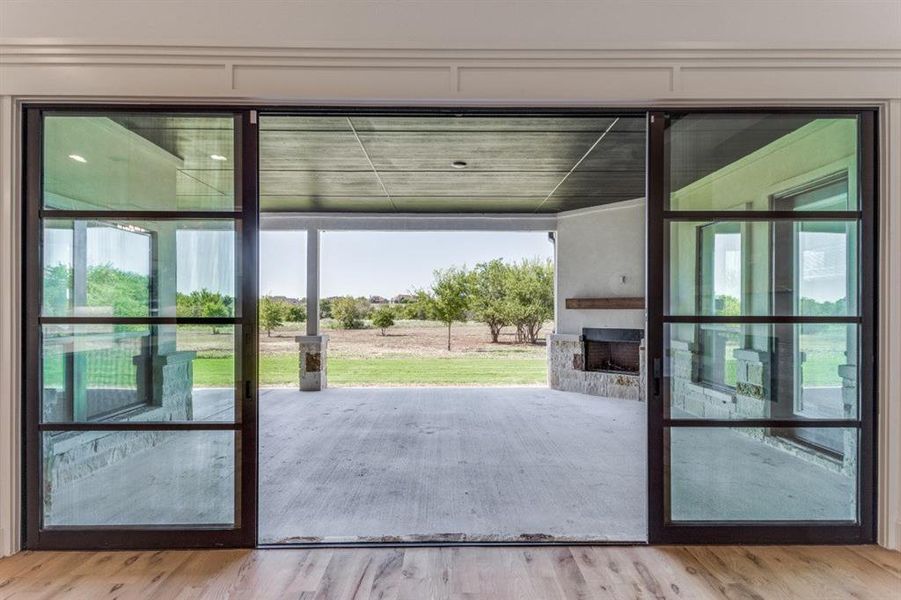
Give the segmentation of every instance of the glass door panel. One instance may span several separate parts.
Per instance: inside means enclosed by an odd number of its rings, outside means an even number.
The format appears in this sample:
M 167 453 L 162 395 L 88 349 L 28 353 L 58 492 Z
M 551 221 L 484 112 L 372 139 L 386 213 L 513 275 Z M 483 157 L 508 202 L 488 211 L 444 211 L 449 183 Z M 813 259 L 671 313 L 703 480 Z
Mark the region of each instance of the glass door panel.
M 651 541 L 799 541 L 872 539 L 873 408 L 872 369 L 873 286 L 872 265 L 872 113 L 768 112 L 657 114 L 651 115 L 649 150 L 649 352 L 651 360 L 649 414 L 651 495 Z
M 248 113 L 30 109 L 28 113 L 29 147 L 27 242 L 33 258 L 26 281 L 28 375 L 27 380 L 27 546 L 33 548 L 253 545 L 255 541 L 255 485 L 254 414 L 250 392 L 255 388 L 255 352 L 251 347 L 256 320 L 255 288 L 255 244 L 245 247 L 241 240 L 254 239 L 257 220 L 254 187 L 243 185 L 246 174 L 255 179 L 255 164 L 244 164 L 256 155 Z

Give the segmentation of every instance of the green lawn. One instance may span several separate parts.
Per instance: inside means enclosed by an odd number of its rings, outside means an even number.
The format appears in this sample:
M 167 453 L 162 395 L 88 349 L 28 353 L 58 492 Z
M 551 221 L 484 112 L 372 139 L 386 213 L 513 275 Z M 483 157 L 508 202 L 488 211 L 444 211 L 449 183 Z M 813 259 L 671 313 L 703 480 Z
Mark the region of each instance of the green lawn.
M 330 384 L 347 386 L 364 385 L 518 385 L 543 384 L 546 380 L 546 363 L 544 359 L 454 357 L 450 358 L 415 357 L 366 359 L 329 357 L 328 362 L 328 379 Z M 298 358 L 295 353 L 285 354 L 262 355 L 260 362 L 260 384 L 264 386 L 298 386 Z M 233 378 L 233 362 L 228 358 L 197 358 L 194 364 L 194 385 L 199 386 L 216 386 L 226 384 Z

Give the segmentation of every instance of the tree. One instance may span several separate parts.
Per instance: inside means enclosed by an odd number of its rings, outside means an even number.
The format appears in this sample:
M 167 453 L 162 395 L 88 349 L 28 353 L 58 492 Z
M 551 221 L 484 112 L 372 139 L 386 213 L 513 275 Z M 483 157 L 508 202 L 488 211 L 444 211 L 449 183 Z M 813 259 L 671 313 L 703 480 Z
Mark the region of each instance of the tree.
M 363 325 L 363 320 L 368 312 L 368 305 L 359 299 L 354 298 L 350 296 L 346 296 L 333 299 L 331 306 L 331 314 L 338 322 L 340 327 L 344 329 L 360 329 Z
M 372 315 L 372 322 L 373 326 L 378 327 L 381 331 L 381 335 L 385 337 L 387 328 L 394 326 L 395 311 L 392 307 L 385 305 L 375 310 Z
M 321 318 L 323 319 L 332 317 L 332 298 L 322 298 L 319 302 L 320 319 Z
M 478 264 L 471 274 L 472 280 L 472 307 L 474 318 L 479 321 L 488 325 L 492 342 L 497 344 L 502 327 L 511 325 L 511 313 L 509 303 L 508 282 L 510 267 L 498 258 L 489 262 Z
M 260 326 L 267 331 L 267 337 L 271 337 L 271 331 L 276 328 L 282 326 L 285 318 L 285 304 L 267 295 L 260 298 L 259 307 L 259 318 Z
M 307 317 L 305 306 L 301 303 L 296 304 L 288 304 L 286 307 L 286 320 L 290 322 L 305 322 Z
M 435 270 L 434 275 L 435 279 L 428 293 L 421 292 L 417 293 L 417 301 L 423 301 L 428 307 L 430 317 L 445 324 L 448 330 L 447 349 L 451 351 L 451 331 L 452 323 L 456 321 L 465 321 L 470 302 L 470 278 L 464 267 L 461 268 L 452 267 L 444 270 Z
M 109 264 L 90 266 L 87 273 L 87 305 L 111 307 L 113 316 L 122 317 L 145 316 L 149 314 L 149 307 L 150 291 L 149 278 L 145 275 L 118 269 Z
M 69 310 L 69 292 L 73 287 L 72 270 L 66 265 L 59 264 L 52 266 L 45 267 L 44 272 L 43 295 L 43 313 L 48 316 L 65 316 Z
M 553 264 L 549 261 L 532 260 L 524 260 L 509 267 L 507 281 L 509 300 L 510 319 L 517 328 L 517 341 L 537 342 L 538 334 L 544 323 L 553 317 L 554 305 Z
M 232 316 L 234 299 L 219 292 L 214 292 L 204 288 L 187 293 L 176 293 L 176 316 L 218 318 Z M 214 334 L 219 334 L 219 328 L 213 324 L 212 329 Z
M 429 308 L 430 300 L 427 293 L 423 291 L 419 291 L 409 296 L 402 305 L 398 307 L 399 313 L 404 319 L 413 320 L 426 320 L 430 318 Z
M 208 298 L 201 306 L 201 316 L 209 318 L 224 317 L 228 317 L 230 313 L 229 307 L 226 304 L 220 294 L 216 294 L 215 297 Z M 216 325 L 212 325 L 212 331 L 214 335 L 219 333 L 219 329 Z

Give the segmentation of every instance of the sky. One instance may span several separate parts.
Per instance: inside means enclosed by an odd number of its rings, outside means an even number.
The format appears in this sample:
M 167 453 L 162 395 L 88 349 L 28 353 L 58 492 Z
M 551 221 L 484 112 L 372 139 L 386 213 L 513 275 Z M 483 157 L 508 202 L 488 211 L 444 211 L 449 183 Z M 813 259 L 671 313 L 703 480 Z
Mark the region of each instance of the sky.
M 345 295 L 390 297 L 430 286 L 434 270 L 454 266 L 472 266 L 498 257 L 509 262 L 530 258 L 553 259 L 553 248 L 544 232 L 322 232 L 321 237 L 321 272 L 320 293 L 322 297 Z M 231 231 L 191 230 L 178 230 L 177 289 L 184 293 L 204 288 L 234 295 L 234 237 Z M 847 296 L 846 234 L 804 231 L 799 240 L 800 262 L 799 294 L 820 301 L 833 301 Z M 303 231 L 261 232 L 260 263 L 260 294 L 303 298 L 306 294 L 306 237 Z M 147 275 L 150 269 L 149 238 L 145 235 L 110 227 L 89 227 L 88 232 L 88 265 L 110 264 L 122 270 Z M 717 236 L 715 251 L 715 293 L 739 297 L 741 289 L 741 250 L 739 234 Z M 46 265 L 71 264 L 72 230 L 48 228 L 45 232 L 44 259 Z
M 327 232 L 320 235 L 320 296 L 325 297 L 342 295 L 363 296 L 377 295 L 390 297 L 427 286 L 433 281 L 433 270 L 454 266 L 471 266 L 496 258 L 514 261 L 526 258 L 553 258 L 553 248 L 545 232 Z M 306 233 L 296 232 L 261 232 L 260 263 L 260 294 L 265 295 L 281 295 L 300 298 L 306 296 Z

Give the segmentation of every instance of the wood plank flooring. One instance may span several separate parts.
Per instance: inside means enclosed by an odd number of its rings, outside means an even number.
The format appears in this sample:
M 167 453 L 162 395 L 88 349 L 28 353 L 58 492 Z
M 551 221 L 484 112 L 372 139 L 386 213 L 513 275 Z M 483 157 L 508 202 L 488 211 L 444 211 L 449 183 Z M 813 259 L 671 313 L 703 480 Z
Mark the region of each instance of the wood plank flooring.
M 901 554 L 872 546 L 834 547 L 738 547 L 586 547 L 577 547 L 486 548 L 468 547 L 429 548 L 228 550 L 137 552 L 24 552 L 0 561 L 0 598 L 169 599 L 273 598 L 322 599 L 448 599 L 535 600 L 611 598 L 616 599 L 671 598 L 702 599 L 901 599 Z

